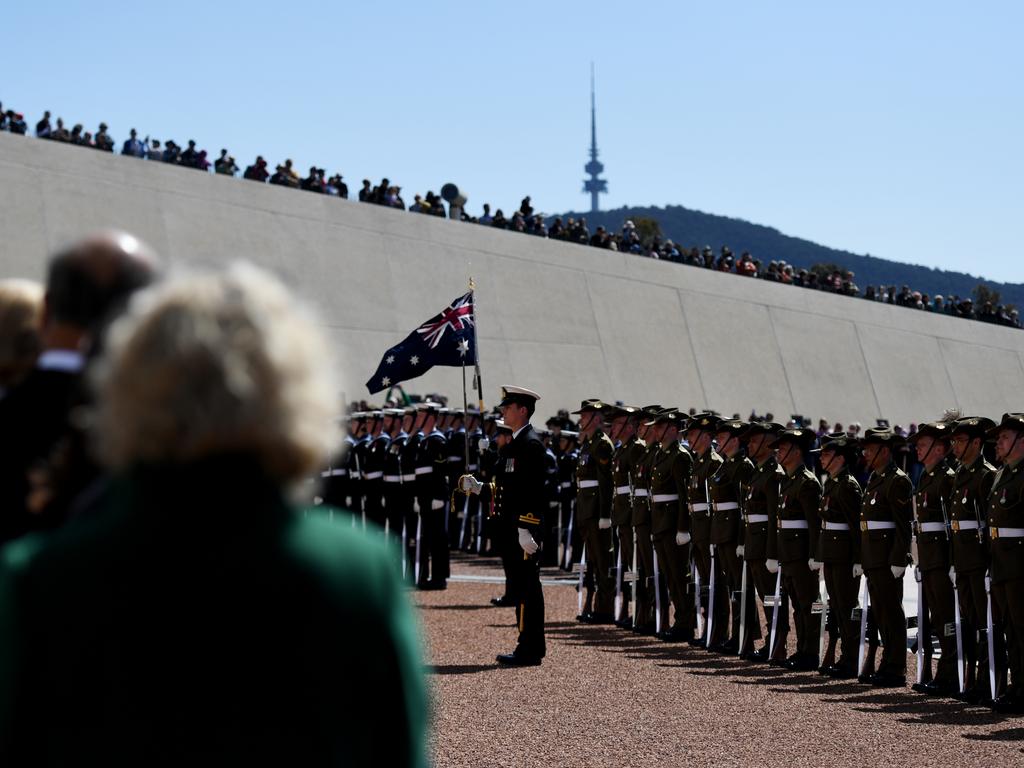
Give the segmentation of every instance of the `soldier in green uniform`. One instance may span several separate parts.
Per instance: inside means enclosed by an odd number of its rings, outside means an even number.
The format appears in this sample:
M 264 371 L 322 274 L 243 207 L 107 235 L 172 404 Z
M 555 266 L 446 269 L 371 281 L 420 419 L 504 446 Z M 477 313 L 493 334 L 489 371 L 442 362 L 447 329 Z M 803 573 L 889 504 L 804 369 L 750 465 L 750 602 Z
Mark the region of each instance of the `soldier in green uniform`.
M 921 424 L 911 440 L 923 469 L 913 498 L 914 528 L 917 544 L 916 565 L 927 616 L 924 627 L 918 627 L 919 641 L 926 643 L 924 656 L 927 660 L 921 682 L 913 685 L 914 690 L 932 695 L 952 695 L 958 691 L 957 648 L 954 627 L 954 603 L 952 583 L 949 578 L 950 558 L 949 524 L 946 502 L 953 486 L 954 472 L 946 462 L 952 425 L 943 422 Z M 938 637 L 941 653 L 935 677 L 931 680 L 931 636 L 934 632 Z
M 804 462 L 804 455 L 814 445 L 815 435 L 810 429 L 795 428 L 780 431 L 775 446 L 777 459 L 786 474 L 781 483 L 776 525 L 769 528 L 766 553 L 769 571 L 782 568 L 782 586 L 792 603 L 797 636 L 797 650 L 783 663 L 787 668 L 800 671 L 817 670 L 820 621 L 815 620 L 811 607 L 819 595 L 818 573 L 822 563 L 815 558 L 821 522 L 818 514 L 821 491 L 820 483 Z
M 913 492 L 911 481 L 893 462 L 893 449 L 903 443 L 903 439 L 889 428 L 869 428 L 862 441 L 862 453 L 866 466 L 871 472 L 862 501 L 860 520 L 862 569 L 867 578 L 871 603 L 883 646 L 883 655 L 877 672 L 860 680 L 878 687 L 901 687 L 905 685 L 907 637 L 906 617 L 903 608 L 903 577 L 909 560 L 911 540 L 911 499 Z
M 597 398 L 583 401 L 580 410 L 573 413 L 580 415 L 581 446 L 577 466 L 577 498 L 575 521 L 581 535 L 587 558 L 588 586 L 592 585 L 586 596 L 584 612 L 577 618 L 584 623 L 607 624 L 614 623 L 614 580 L 611 574 L 611 513 L 613 495 L 611 464 L 614 447 L 611 440 L 603 430 L 603 416 L 609 407 Z
M 631 586 L 624 581 L 624 574 L 633 570 L 634 554 L 634 531 L 632 526 L 631 475 L 634 466 L 644 452 L 646 445 L 636 434 L 636 415 L 639 409 L 631 406 L 615 406 L 611 409 L 611 438 L 617 443 L 612 463 L 613 494 L 612 521 L 618 541 L 618 556 L 615 564 L 616 592 L 621 595 L 621 601 L 617 607 L 616 624 L 622 628 L 631 628 L 634 624 L 626 608 L 631 601 Z
M 774 613 L 778 609 L 776 659 L 784 659 L 789 626 L 788 621 L 788 601 L 783 594 L 779 605 L 769 612 L 763 602 L 775 594 L 776 577 L 766 569 L 768 529 L 775 524 L 779 487 L 784 473 L 776 461 L 773 447 L 777 435 L 782 429 L 781 425 L 769 422 L 753 422 L 741 436 L 747 447 L 747 452 L 755 467 L 743 501 L 744 520 L 742 542 L 736 551 L 745 561 L 757 592 L 762 599 L 766 625 L 770 627 Z M 741 658 L 753 661 L 768 661 L 770 650 L 768 642 L 758 652 L 753 652 L 753 641 L 761 637 L 760 622 L 755 622 L 749 633 L 750 640 L 744 643 L 749 647 L 741 650 Z
M 673 608 L 672 624 L 660 634 L 662 639 L 671 642 L 684 641 L 692 638 L 694 617 L 692 604 L 687 598 L 687 581 L 689 566 L 690 523 L 687 506 L 687 490 L 693 463 L 691 453 L 678 442 L 678 422 L 680 415 L 676 409 L 665 409 L 646 425 L 653 429 L 652 437 L 660 446 L 651 466 L 650 479 L 651 533 L 659 567 Z M 668 605 L 662 600 L 662 628 L 666 627 Z
M 651 528 L 650 483 L 651 469 L 660 447 L 659 443 L 650 437 L 651 429 L 645 420 L 654 418 L 661 409 L 661 405 L 650 405 L 641 409 L 638 415 L 637 436 L 646 445 L 633 466 L 630 477 L 632 486 L 632 520 L 638 557 L 639 572 L 637 581 L 638 589 L 635 613 L 634 631 L 643 634 L 654 634 L 657 626 L 654 610 L 658 601 L 664 602 L 656 592 L 657 584 Z
M 829 613 L 833 617 L 841 643 L 841 656 L 835 664 L 821 669 L 822 673 L 838 679 L 852 678 L 857 674 L 859 646 L 859 628 L 852 615 L 857 605 L 857 580 L 853 575 L 853 565 L 860 562 L 860 545 L 859 518 L 862 496 L 861 488 L 851 470 L 856 462 L 857 440 L 840 435 L 827 440 L 821 447 L 820 463 L 822 468 L 828 475 L 824 485 L 819 512 L 821 523 L 816 559 L 823 564 L 824 575 L 829 604 Z
M 966 663 L 964 699 L 972 703 L 991 702 L 995 694 L 990 690 L 985 579 L 990 561 L 986 519 L 988 501 L 996 470 L 984 457 L 983 450 L 987 432 L 995 426 L 995 422 L 985 417 L 963 417 L 956 421 L 951 433 L 951 449 L 959 465 L 947 504 L 951 526 L 952 560 L 950 575 L 958 595 L 961 614 L 963 647 Z M 992 636 L 998 679 L 1005 680 L 1007 662 L 1005 645 L 1001 631 Z
M 998 425 L 989 432 L 989 437 L 996 437 L 996 459 L 1003 463 L 996 473 L 987 506 L 987 519 L 991 544 L 991 559 L 990 572 L 993 619 L 997 629 L 1006 635 L 1011 683 L 994 698 L 993 706 L 1002 712 L 1019 712 L 1024 709 L 1024 650 L 1021 643 L 1024 638 L 1024 470 L 1024 413 L 1005 413 Z
M 744 624 L 748 631 L 757 621 L 756 605 L 751 581 L 745 607 L 741 608 L 741 593 L 744 564 L 736 551 L 741 541 L 740 536 L 742 521 L 740 499 L 754 472 L 754 465 L 743 453 L 743 447 L 739 436 L 747 427 L 746 422 L 737 419 L 720 422 L 716 428 L 716 444 L 725 461 L 709 482 L 711 502 L 711 522 L 710 541 L 721 561 L 727 592 L 730 597 L 731 629 L 729 640 L 718 644 L 710 650 L 735 656 L 739 651 L 741 609 L 747 614 Z
M 691 533 L 693 538 L 691 553 L 701 583 L 700 610 L 711 623 L 712 637 L 695 638 L 694 644 L 712 648 L 723 641 L 728 631 L 728 606 L 724 572 L 716 551 L 712 557 L 711 538 L 711 521 L 708 494 L 708 486 L 712 477 L 718 472 L 725 461 L 712 446 L 715 431 L 720 418 L 712 412 L 698 413 L 687 422 L 685 436 L 694 456 L 694 467 L 690 476 L 688 493 Z M 713 616 L 708 612 L 712 601 L 710 591 L 714 568 L 714 579 Z

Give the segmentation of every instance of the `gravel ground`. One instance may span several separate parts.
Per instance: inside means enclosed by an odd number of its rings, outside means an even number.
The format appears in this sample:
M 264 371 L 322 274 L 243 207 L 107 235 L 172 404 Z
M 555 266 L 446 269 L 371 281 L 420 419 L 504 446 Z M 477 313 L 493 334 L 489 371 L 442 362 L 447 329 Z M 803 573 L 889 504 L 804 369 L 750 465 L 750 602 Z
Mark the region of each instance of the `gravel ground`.
M 641 637 L 613 628 L 576 624 L 576 593 L 571 585 L 545 585 L 548 651 L 543 667 L 516 669 L 498 668 L 494 654 L 513 650 L 516 636 L 513 609 L 490 607 L 489 599 L 500 594 L 503 585 L 475 580 L 501 574 L 495 561 L 453 556 L 453 575 L 474 581 L 453 580 L 446 591 L 414 593 L 425 639 L 425 657 L 434 707 L 431 745 L 436 766 L 644 766 L 823 766 L 869 766 L 882 764 L 1024 766 L 1024 718 L 1013 718 L 954 701 L 926 698 L 907 689 L 879 690 L 846 681 L 829 681 L 812 673 L 792 673 Z M 552 570 L 544 575 L 563 579 L 567 575 Z

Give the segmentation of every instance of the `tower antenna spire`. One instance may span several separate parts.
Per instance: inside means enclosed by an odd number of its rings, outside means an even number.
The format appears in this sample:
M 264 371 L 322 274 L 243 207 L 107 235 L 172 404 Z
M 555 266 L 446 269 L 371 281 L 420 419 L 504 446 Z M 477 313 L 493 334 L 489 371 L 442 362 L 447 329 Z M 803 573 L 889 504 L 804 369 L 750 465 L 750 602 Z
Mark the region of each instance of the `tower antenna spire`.
M 591 213 L 597 213 L 599 209 L 599 194 L 607 192 L 607 181 L 599 177 L 605 168 L 599 161 L 596 134 L 596 94 L 594 65 L 591 61 L 591 133 L 590 160 L 585 166 L 585 171 L 591 178 L 584 180 L 584 192 L 588 192 L 591 197 Z

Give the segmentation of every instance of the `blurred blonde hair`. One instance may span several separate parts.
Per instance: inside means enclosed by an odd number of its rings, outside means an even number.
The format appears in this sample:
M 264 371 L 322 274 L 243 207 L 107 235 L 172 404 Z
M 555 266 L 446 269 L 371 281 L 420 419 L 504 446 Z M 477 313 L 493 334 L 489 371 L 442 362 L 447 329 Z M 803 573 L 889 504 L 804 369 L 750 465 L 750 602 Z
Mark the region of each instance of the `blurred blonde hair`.
M 251 265 L 238 262 L 222 273 L 174 277 L 134 296 L 127 312 L 109 329 L 107 353 L 96 368 L 95 380 L 98 393 L 96 432 L 100 457 L 115 470 L 139 462 L 189 462 L 220 454 L 247 454 L 256 458 L 270 476 L 284 483 L 298 480 L 320 467 L 337 440 L 335 421 L 336 391 L 333 361 L 324 338 L 314 318 L 275 277 Z
M 41 349 L 41 323 L 44 300 L 44 290 L 42 284 L 24 279 L 10 278 L 0 280 L 0 387 L 9 388 L 18 382 L 33 367 Z

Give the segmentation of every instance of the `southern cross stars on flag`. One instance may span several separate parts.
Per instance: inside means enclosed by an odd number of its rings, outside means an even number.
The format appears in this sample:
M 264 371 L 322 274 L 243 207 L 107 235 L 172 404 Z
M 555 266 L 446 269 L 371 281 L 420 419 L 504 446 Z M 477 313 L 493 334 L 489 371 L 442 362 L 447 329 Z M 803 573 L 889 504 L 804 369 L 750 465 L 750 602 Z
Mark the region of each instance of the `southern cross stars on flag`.
M 419 376 L 435 365 L 449 366 L 474 365 L 476 361 L 475 341 L 473 331 L 474 321 L 473 293 L 469 292 L 453 301 L 446 309 L 417 328 L 401 342 L 386 351 L 376 371 L 366 384 L 371 395 L 400 383 Z

